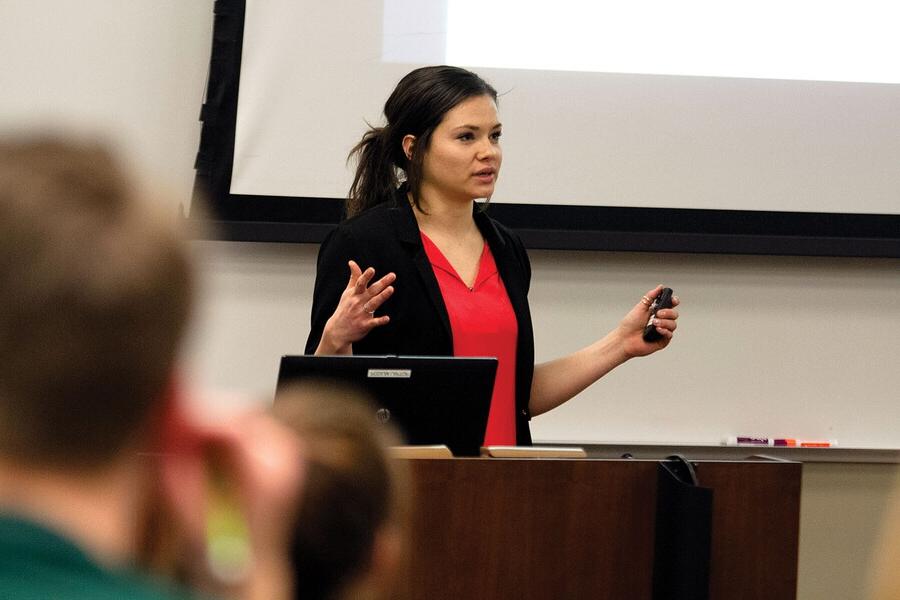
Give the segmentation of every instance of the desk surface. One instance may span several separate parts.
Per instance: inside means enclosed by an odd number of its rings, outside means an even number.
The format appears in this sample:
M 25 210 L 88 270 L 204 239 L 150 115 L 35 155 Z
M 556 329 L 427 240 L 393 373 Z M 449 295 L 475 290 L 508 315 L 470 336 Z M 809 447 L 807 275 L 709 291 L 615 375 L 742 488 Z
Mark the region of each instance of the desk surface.
M 758 447 L 744 446 L 671 444 L 662 443 L 654 444 L 634 442 L 570 442 L 536 441 L 535 444 L 553 446 L 575 446 L 583 448 L 590 458 L 621 458 L 626 452 L 637 458 L 659 460 L 674 454 L 680 454 L 692 460 L 744 460 L 755 457 L 802 462 L 877 463 L 900 464 L 900 449 L 850 448 L 841 447 L 827 448 Z

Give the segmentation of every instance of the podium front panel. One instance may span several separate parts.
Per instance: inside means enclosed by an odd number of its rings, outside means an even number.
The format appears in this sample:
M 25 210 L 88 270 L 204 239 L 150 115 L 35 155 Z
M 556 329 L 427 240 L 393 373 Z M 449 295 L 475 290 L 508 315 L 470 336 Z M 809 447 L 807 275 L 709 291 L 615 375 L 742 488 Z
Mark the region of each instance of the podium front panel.
M 537 599 L 650 600 L 652 592 L 656 498 L 656 461 L 633 460 L 493 459 L 462 459 L 408 460 L 415 496 L 413 536 L 408 579 L 408 598 L 518 600 Z M 801 465 L 794 462 L 696 462 L 701 484 L 714 489 L 710 598 L 726 600 L 793 600 L 796 596 L 796 585 Z

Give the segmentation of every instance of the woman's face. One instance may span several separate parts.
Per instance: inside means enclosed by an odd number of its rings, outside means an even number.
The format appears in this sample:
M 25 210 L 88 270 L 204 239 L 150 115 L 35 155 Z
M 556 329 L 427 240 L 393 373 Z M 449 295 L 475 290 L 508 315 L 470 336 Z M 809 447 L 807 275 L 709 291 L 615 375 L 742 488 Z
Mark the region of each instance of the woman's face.
M 501 127 L 498 117 L 496 104 L 490 96 L 483 95 L 467 98 L 445 114 L 443 119 L 434 131 L 423 159 L 423 173 L 420 194 L 425 203 L 434 202 L 470 202 L 474 199 L 490 197 L 494 191 L 502 160 L 502 153 L 500 145 Z

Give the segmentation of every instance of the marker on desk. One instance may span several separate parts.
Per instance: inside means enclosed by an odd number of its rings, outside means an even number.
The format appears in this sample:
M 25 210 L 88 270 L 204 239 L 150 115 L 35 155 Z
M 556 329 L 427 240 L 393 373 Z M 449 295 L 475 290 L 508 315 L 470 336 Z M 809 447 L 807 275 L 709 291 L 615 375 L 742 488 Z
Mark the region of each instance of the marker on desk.
M 796 447 L 798 444 L 796 439 L 790 438 L 777 438 L 773 440 L 773 446 L 778 447 Z
M 812 448 L 828 448 L 837 446 L 837 440 L 801 440 L 790 438 L 776 438 L 769 441 L 769 445 L 776 447 L 789 447 Z
M 806 441 L 799 441 L 797 446 L 804 448 L 829 448 L 837 446 L 837 440 Z
M 774 438 L 760 437 L 738 436 L 730 436 L 725 439 L 726 445 L 737 446 L 790 447 L 813 448 L 828 448 L 837 446 L 837 440 L 799 440 L 792 438 Z
M 772 444 L 767 437 L 732 436 L 731 436 L 725 437 L 725 444 L 733 446 L 737 445 L 758 446 L 771 446 Z

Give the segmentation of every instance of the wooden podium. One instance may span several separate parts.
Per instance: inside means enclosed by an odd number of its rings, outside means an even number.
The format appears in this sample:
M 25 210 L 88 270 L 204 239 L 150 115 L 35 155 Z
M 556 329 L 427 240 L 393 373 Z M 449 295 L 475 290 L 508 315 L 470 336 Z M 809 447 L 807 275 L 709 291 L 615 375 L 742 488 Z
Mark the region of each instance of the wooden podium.
M 470 459 L 409 459 L 416 497 L 408 595 L 409 599 L 534 600 L 576 599 L 643 600 L 652 598 L 657 475 L 657 460 L 539 459 L 474 458 Z M 713 489 L 710 598 L 721 600 L 787 600 L 796 598 L 801 463 L 766 461 L 710 462 L 695 462 L 699 485 Z

